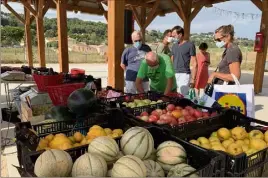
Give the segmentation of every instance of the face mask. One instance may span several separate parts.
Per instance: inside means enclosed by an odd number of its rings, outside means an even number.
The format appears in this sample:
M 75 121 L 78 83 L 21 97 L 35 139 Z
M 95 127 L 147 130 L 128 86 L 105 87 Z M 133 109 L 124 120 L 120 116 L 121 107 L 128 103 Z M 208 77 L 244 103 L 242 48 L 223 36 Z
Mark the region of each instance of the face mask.
M 171 43 L 173 40 L 173 38 L 172 37 L 168 37 L 167 42 Z
M 173 42 L 174 44 L 178 43 L 180 39 L 178 38 L 173 37 Z
M 221 42 L 216 42 L 216 46 L 219 48 L 222 48 L 227 44 L 223 41 L 219 41 Z
M 141 45 L 142 45 L 141 42 L 136 42 L 134 43 L 134 47 L 136 47 L 138 49 L 140 49 Z
M 150 69 L 155 70 L 159 68 L 159 64 L 155 66 L 152 66 L 154 67 L 149 66 Z

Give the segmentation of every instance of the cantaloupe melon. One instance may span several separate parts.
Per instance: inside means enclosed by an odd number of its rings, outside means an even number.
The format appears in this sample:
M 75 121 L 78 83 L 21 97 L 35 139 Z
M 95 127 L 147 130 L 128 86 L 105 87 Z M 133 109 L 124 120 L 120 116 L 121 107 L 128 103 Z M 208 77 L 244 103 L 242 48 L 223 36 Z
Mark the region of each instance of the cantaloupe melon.
M 129 129 L 123 134 L 123 135 L 120 141 L 120 143 L 121 149 L 124 155 L 133 155 L 143 160 L 144 160 L 150 157 L 151 153 L 153 152 L 154 142 L 153 138 L 151 134 L 147 129 L 140 127 L 133 127 Z
M 146 167 L 147 172 L 147 176 L 145 177 L 164 177 L 165 175 L 164 171 L 160 165 L 156 162 L 152 160 L 145 160 L 144 163 Z
M 146 169 L 145 165 L 141 159 L 135 156 L 129 155 L 128 155 L 120 158 L 114 165 L 111 173 L 111 177 L 146 177 Z
M 105 136 L 100 136 L 102 137 L 98 137 L 92 140 L 88 147 L 88 152 L 93 154 L 97 154 L 103 157 L 107 162 L 111 161 L 115 161 L 119 153 L 119 147 L 115 140 L 109 137 Z
M 174 166 L 181 163 L 185 163 L 186 161 L 186 157 L 187 157 L 185 149 L 179 144 L 173 141 L 168 141 L 161 143 L 158 147 L 156 153 L 157 161 L 161 166 L 164 170 L 164 171 L 168 171 Z
M 34 173 L 39 177 L 69 177 L 72 170 L 73 163 L 71 157 L 67 152 L 60 150 L 51 149 L 44 152 L 38 157 L 35 163 L 34 169 Z
M 89 153 L 85 153 L 85 154 L 79 157 L 75 162 L 72 169 L 72 177 L 105 177 L 107 173 L 107 165 L 105 161 L 101 156 L 94 154 Z
M 148 156 L 150 157 L 145 160 L 151 160 L 156 161 L 156 149 L 154 147 L 153 150 L 150 156 Z
M 196 171 L 196 169 L 195 169 L 189 165 L 184 163 L 180 164 L 179 164 L 171 168 L 170 171 L 169 171 L 167 176 L 170 177 L 182 177 L 187 175 Z M 198 177 L 198 175 L 196 174 L 192 174 L 188 177 Z

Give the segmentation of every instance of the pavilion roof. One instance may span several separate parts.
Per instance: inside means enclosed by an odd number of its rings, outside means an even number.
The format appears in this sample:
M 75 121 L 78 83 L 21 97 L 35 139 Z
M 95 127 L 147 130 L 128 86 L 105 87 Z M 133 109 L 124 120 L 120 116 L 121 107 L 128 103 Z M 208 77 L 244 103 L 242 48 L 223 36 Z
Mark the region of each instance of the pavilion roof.
M 105 6 L 104 8 L 102 4 L 107 5 L 107 0 L 67 0 L 68 4 L 67 6 L 67 10 L 70 11 L 100 15 L 104 15 L 106 12 Z M 136 7 L 137 11 L 140 12 L 141 7 L 145 7 L 146 9 L 146 15 L 150 13 L 153 8 L 155 4 L 158 0 L 125 0 L 126 5 L 126 9 L 131 9 L 132 7 Z M 156 12 L 156 14 L 160 16 L 164 16 L 165 14 L 175 12 L 174 8 L 174 4 L 170 3 L 172 1 L 178 6 L 179 2 L 179 0 L 159 0 L 159 3 Z M 193 0 L 193 5 L 192 7 L 204 6 L 211 7 L 212 4 L 221 3 L 219 2 L 230 1 L 228 0 Z M 51 8 L 56 8 L 55 3 L 51 0 L 45 0 L 45 3 L 50 5 L 48 6 Z M 9 0 L 13 2 L 16 1 L 18 2 L 23 1 L 27 1 L 25 0 Z M 188 0 L 181 0 L 182 4 L 183 3 Z M 35 2 L 35 0 L 32 0 L 32 6 Z

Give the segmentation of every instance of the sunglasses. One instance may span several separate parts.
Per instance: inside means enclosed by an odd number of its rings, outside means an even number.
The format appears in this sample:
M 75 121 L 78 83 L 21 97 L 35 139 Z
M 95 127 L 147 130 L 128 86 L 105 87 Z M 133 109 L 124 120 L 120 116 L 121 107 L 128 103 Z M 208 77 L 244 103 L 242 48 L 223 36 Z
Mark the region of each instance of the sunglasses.
M 222 37 L 215 39 L 214 37 L 214 41 L 221 42 L 222 40 L 225 36 L 222 36 Z
M 141 42 L 141 40 L 134 40 L 134 42 Z

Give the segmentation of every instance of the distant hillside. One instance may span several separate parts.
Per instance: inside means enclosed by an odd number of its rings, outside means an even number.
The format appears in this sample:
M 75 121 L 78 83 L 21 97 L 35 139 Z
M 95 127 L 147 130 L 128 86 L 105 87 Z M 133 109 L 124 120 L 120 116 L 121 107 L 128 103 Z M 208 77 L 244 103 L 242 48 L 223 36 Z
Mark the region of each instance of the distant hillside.
M 99 22 L 84 21 L 76 18 L 68 18 L 67 22 L 68 30 L 68 36 L 74 39 L 78 42 L 83 42 L 87 44 L 95 45 L 99 45 L 105 43 L 107 44 L 107 24 Z M 21 41 L 24 37 L 24 27 L 16 18 L 16 17 L 9 13 L 5 13 L 1 12 L 1 25 L 2 23 L 1 32 L 1 46 L 10 46 L 19 45 Z M 203 42 L 207 42 L 211 48 L 215 47 L 215 43 L 213 40 L 213 32 L 196 34 L 191 34 L 191 39 L 197 46 Z M 50 38 L 57 37 L 57 20 L 54 18 L 50 19 L 45 17 L 44 22 L 45 37 Z M 162 37 L 162 32 L 154 30 L 146 31 L 146 42 L 151 43 L 161 41 Z M 238 38 L 237 41 L 241 46 L 248 47 L 253 47 L 254 41 L 246 38 Z M 33 45 L 37 45 L 36 38 L 36 26 L 34 21 L 31 26 L 32 37 Z

